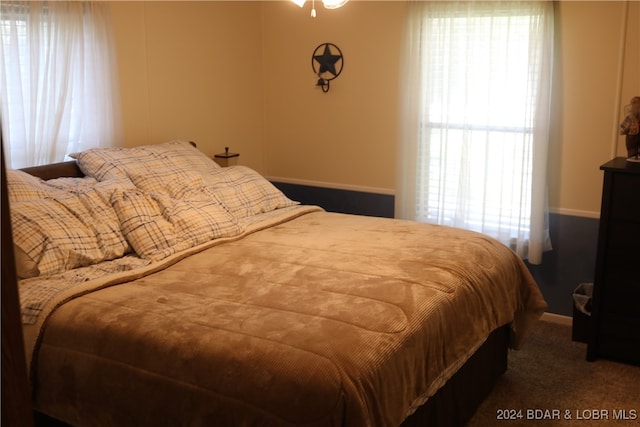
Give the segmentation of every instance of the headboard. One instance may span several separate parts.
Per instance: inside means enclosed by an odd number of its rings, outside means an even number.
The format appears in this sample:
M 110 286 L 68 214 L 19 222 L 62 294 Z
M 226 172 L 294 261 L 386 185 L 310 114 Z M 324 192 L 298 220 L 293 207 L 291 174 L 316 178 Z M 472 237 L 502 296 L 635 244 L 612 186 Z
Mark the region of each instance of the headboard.
M 81 177 L 85 176 L 74 159 L 70 161 L 67 161 L 32 167 L 22 168 L 21 170 L 35 176 L 45 180 L 63 177 Z

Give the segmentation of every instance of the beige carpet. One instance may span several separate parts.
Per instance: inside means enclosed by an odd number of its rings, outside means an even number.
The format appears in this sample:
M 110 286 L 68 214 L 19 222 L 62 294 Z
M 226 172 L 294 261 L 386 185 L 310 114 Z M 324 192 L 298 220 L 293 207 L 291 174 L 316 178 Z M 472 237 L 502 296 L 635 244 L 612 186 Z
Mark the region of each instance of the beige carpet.
M 468 425 L 470 427 L 507 426 L 640 426 L 640 367 L 633 366 L 602 359 L 592 362 L 586 362 L 586 344 L 571 342 L 571 327 L 540 320 L 522 350 L 509 352 L 509 368 L 496 385 L 490 396 L 485 400 Z

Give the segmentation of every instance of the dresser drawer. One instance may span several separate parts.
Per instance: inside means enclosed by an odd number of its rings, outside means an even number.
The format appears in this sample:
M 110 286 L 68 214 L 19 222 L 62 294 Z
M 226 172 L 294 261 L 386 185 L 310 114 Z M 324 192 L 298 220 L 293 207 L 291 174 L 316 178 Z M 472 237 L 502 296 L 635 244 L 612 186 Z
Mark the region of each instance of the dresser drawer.
M 608 313 L 616 313 L 640 317 L 640 269 L 638 266 L 639 256 L 638 249 L 629 247 L 624 249 L 608 249 L 604 263 L 604 271 L 600 288 L 602 297 L 601 306 L 602 311 Z
M 640 318 L 640 286 L 636 278 L 629 276 L 625 273 L 618 276 L 615 274 L 607 274 L 602 290 L 602 300 L 601 309 L 603 313 L 617 314 L 632 317 L 636 316 Z
M 640 216 L 634 220 L 636 221 L 626 220 L 610 220 L 608 227 L 608 236 L 606 245 L 608 250 L 616 250 L 620 251 L 625 250 L 635 252 L 635 262 L 640 261 Z
M 612 197 L 610 211 L 611 219 L 631 220 L 640 221 L 640 197 L 637 196 L 640 189 L 640 174 L 632 174 L 618 173 L 613 176 L 612 191 L 615 196 Z
M 640 318 L 631 318 L 607 315 L 603 315 L 600 320 L 598 343 L 598 354 L 601 356 L 640 365 Z

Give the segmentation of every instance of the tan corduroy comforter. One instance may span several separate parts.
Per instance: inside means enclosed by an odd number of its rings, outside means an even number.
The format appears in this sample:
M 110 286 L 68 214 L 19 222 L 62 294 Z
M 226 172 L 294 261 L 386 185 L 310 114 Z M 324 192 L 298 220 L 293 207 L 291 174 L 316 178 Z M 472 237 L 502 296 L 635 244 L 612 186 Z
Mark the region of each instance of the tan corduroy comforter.
M 514 347 L 518 347 L 547 305 L 522 261 L 504 245 L 477 233 L 411 222 L 305 210 L 271 226 L 189 256 L 157 272 L 123 284 L 110 286 L 73 298 L 51 312 L 36 347 L 32 369 L 37 409 L 73 424 L 91 426 L 396 426 L 418 405 L 424 402 L 457 370 L 496 327 L 512 322 Z

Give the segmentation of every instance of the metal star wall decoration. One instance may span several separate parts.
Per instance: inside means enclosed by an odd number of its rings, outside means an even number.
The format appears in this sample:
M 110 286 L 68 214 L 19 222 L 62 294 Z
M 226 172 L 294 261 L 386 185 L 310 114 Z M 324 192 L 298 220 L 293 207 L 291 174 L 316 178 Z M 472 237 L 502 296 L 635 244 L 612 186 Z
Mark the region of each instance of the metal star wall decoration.
M 317 82 L 317 86 L 320 86 L 325 94 L 329 89 L 329 82 L 339 76 L 343 67 L 344 61 L 342 53 L 336 45 L 331 43 L 323 43 L 316 48 L 312 56 L 312 68 L 319 78 Z

